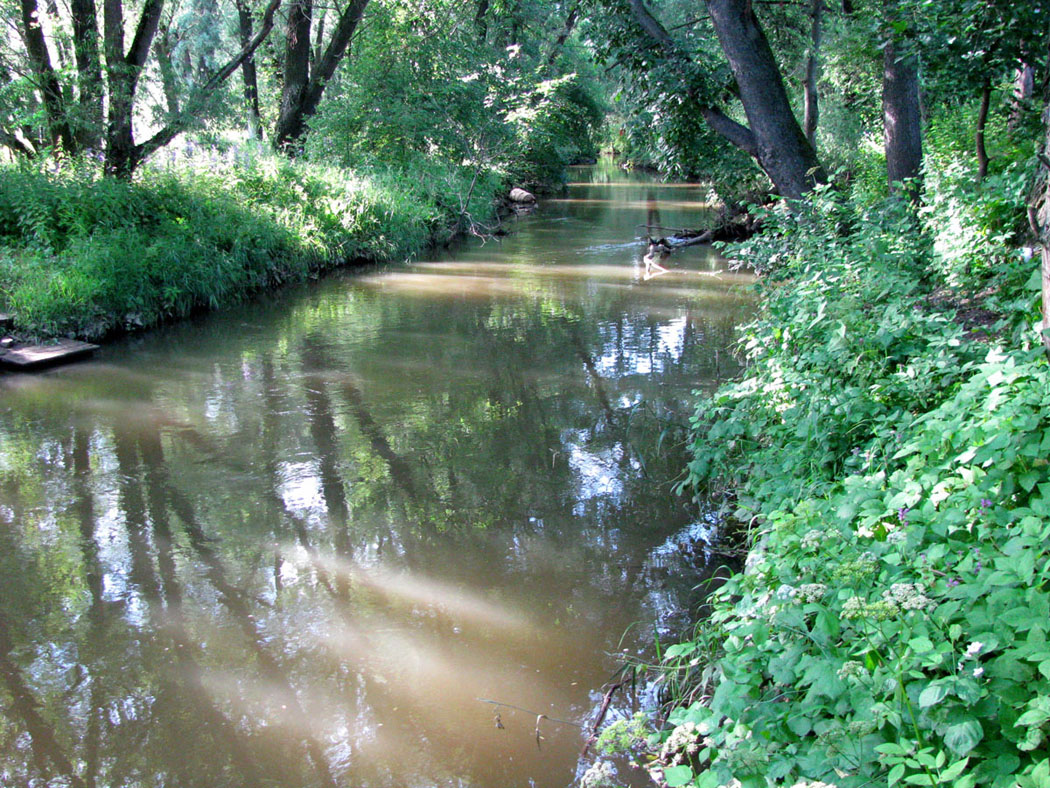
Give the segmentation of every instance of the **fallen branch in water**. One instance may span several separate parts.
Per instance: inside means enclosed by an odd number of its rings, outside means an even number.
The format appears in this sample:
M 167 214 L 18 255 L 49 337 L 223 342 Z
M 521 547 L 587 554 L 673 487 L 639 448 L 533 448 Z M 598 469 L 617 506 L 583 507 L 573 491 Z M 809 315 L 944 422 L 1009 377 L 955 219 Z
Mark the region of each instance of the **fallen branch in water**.
M 586 757 L 590 748 L 597 739 L 599 730 L 608 712 L 614 694 L 630 681 L 635 679 L 634 667 L 630 665 L 624 665 L 618 672 L 621 676 L 620 681 L 607 685 L 599 711 L 591 727 L 590 734 L 580 754 L 581 759 Z

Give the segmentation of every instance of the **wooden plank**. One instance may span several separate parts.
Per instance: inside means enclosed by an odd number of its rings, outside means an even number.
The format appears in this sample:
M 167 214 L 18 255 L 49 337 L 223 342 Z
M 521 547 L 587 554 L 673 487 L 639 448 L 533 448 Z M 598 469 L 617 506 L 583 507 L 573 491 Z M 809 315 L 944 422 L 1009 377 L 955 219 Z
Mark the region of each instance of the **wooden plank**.
M 30 345 L 15 347 L 8 349 L 0 355 L 0 364 L 25 370 L 73 361 L 88 356 L 100 347 L 98 345 L 74 340 L 63 339 L 54 344 L 44 345 Z

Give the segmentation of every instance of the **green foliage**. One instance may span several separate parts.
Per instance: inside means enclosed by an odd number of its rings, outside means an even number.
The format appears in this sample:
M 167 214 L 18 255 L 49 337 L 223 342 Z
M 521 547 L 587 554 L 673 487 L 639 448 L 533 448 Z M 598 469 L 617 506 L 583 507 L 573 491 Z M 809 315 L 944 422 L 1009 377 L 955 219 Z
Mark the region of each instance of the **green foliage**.
M 1031 140 L 1018 141 L 1002 122 L 994 124 L 989 134 L 1002 154 L 993 158 L 989 176 L 978 180 L 976 158 L 971 153 L 976 111 L 972 105 L 961 111 L 940 114 L 934 121 L 927 136 L 926 175 L 927 194 L 923 214 L 928 233 L 934 241 L 933 271 L 946 285 L 979 287 L 1001 277 L 1009 268 L 1007 259 L 1027 231 L 1026 210 L 1028 200 L 1030 160 L 1034 153 Z
M 710 692 L 701 700 L 686 700 L 671 714 L 667 741 L 686 725 L 705 734 L 703 751 L 681 764 L 660 752 L 677 785 L 792 785 L 1045 786 L 1048 778 L 1050 675 L 1050 370 L 1033 331 L 1035 289 L 1001 296 L 1015 330 L 1010 344 L 976 343 L 929 299 L 929 267 L 942 252 L 926 240 L 917 220 L 894 201 L 873 206 L 824 191 L 806 211 L 771 213 L 766 233 L 732 250 L 736 256 L 768 261 L 762 315 L 744 330 L 747 374 L 700 403 L 695 417 L 690 485 L 728 484 L 736 489 L 737 516 L 754 523 L 748 566 L 715 594 L 713 616 L 698 627 L 693 640 L 668 649 L 678 672 L 683 659 L 718 649 Z M 1033 264 L 1004 251 L 1007 234 L 988 239 L 1004 283 L 1029 278 Z M 956 196 L 975 217 L 986 216 L 986 201 L 1014 194 L 1013 187 L 993 180 L 987 192 Z M 971 266 L 955 270 L 960 286 L 973 289 L 987 276 Z
M 376 31 L 364 41 L 338 95 L 327 103 L 313 123 L 309 151 L 312 157 L 356 168 L 380 165 L 412 173 L 427 160 L 499 171 L 511 184 L 541 189 L 561 182 L 566 165 L 580 159 L 597 156 L 597 137 L 604 119 L 604 109 L 592 80 L 581 72 L 558 73 L 531 47 L 516 45 L 498 49 L 477 37 L 474 27 L 456 19 L 457 8 L 443 6 L 443 14 L 422 14 L 416 6 L 393 3 L 374 7 Z
M 219 155 L 213 151 L 148 170 L 139 183 L 103 178 L 86 164 L 51 174 L 23 168 L 0 168 L 0 297 L 21 331 L 38 336 L 67 335 L 94 338 L 151 325 L 236 301 L 259 289 L 304 278 L 312 271 L 357 261 L 376 261 L 408 256 L 436 240 L 445 241 L 465 210 L 483 218 L 489 215 L 498 180 L 487 173 L 475 181 L 468 172 L 432 163 L 423 177 L 412 179 L 379 171 L 359 174 L 247 151 Z

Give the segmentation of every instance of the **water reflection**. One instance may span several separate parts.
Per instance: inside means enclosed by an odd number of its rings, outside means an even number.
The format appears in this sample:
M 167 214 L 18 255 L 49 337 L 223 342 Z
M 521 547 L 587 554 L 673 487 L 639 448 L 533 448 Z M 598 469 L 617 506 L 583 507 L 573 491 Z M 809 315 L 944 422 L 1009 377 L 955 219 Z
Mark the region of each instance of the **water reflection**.
M 739 277 L 703 248 L 680 250 L 668 275 L 645 282 L 641 256 L 648 190 L 654 190 L 664 224 L 694 222 L 702 189 L 648 184 L 640 177 L 596 170 L 609 185 L 573 184 L 568 202 L 548 201 L 507 238 L 391 270 L 336 276 L 227 314 L 181 325 L 106 349 L 96 361 L 33 377 L 0 377 L 0 659 L 0 784 L 74 786 L 561 786 L 571 782 L 596 688 L 618 668 L 618 649 L 645 650 L 652 630 L 673 628 L 697 578 L 675 578 L 675 551 L 664 543 L 695 515 L 668 491 L 683 462 L 678 446 L 691 392 L 733 372 L 726 348 L 749 304 Z M 539 748 L 534 726 L 546 714 Z

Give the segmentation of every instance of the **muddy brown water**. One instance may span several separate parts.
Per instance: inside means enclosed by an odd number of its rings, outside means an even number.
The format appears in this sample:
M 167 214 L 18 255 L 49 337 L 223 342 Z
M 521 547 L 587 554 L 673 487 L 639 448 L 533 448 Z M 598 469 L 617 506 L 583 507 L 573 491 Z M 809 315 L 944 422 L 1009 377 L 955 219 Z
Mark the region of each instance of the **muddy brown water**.
M 702 187 L 660 184 L 601 165 L 574 170 L 568 191 L 515 222 L 502 242 L 473 242 L 414 263 L 333 276 L 236 309 L 108 346 L 92 361 L 37 375 L 0 375 L 0 784 L 7 786 L 163 786 L 169 788 L 364 786 L 561 787 L 575 781 L 587 724 L 624 655 L 651 657 L 655 633 L 670 637 L 695 599 L 696 572 L 681 572 L 676 544 L 703 516 L 670 490 L 684 463 L 679 445 L 694 391 L 734 372 L 727 347 L 751 308 L 746 277 L 729 273 L 714 252 L 701 246 L 674 253 L 666 273 L 646 280 L 637 236 L 656 210 L 664 227 L 695 227 L 706 209 Z M 612 714 L 628 714 L 635 699 L 623 697 Z

